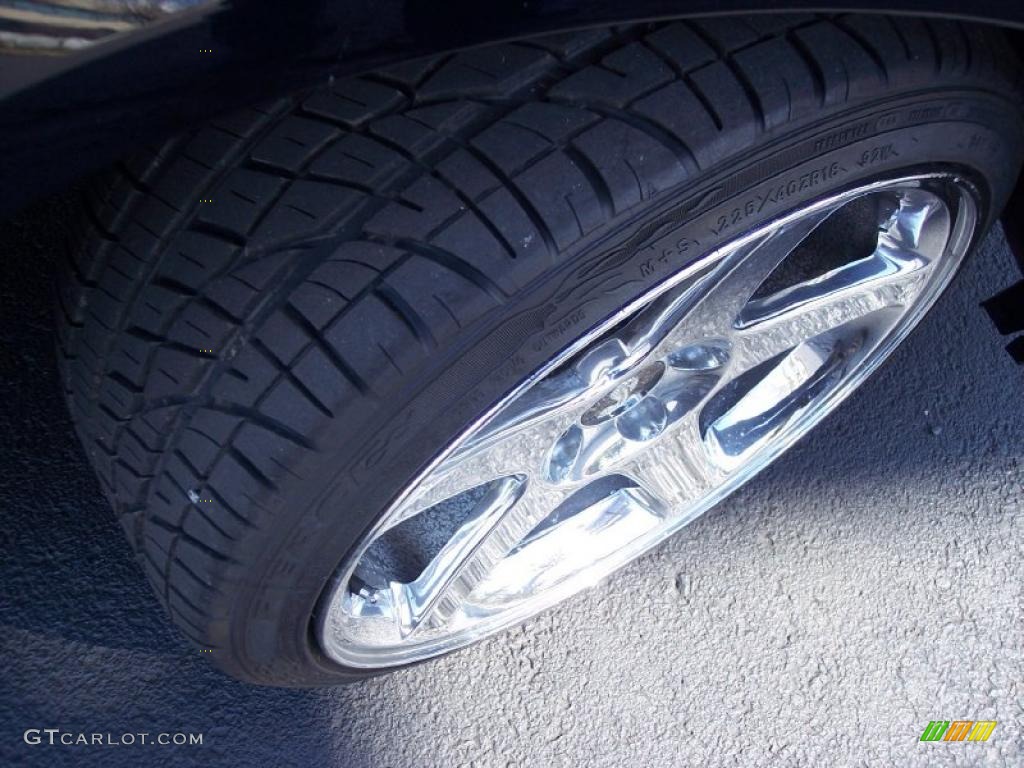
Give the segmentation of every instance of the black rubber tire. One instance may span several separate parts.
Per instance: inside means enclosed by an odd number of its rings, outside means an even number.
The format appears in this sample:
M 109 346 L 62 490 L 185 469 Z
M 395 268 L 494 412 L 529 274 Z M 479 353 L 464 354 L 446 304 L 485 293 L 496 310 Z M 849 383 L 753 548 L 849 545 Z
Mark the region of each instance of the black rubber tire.
M 70 408 L 86 452 L 153 586 L 175 622 L 227 672 L 245 680 L 278 685 L 323 685 L 366 675 L 338 667 L 320 653 L 312 633 L 318 600 L 342 557 L 394 496 L 439 449 L 515 383 L 587 328 L 697 254 L 821 194 L 902 168 L 954 166 L 978 182 L 989 222 L 1015 181 L 1022 157 L 1021 72 L 996 29 L 908 18 L 765 15 L 592 31 L 476 49 L 340 81 L 214 121 L 120 165 L 90 192 L 87 231 L 69 259 L 60 287 L 60 359 Z

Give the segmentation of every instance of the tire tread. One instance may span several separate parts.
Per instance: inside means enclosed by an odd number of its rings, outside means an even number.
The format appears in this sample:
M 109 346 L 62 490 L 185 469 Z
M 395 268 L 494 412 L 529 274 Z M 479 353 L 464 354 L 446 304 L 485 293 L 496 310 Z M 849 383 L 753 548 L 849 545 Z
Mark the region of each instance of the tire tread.
M 203 647 L 224 647 L 231 588 L 245 574 L 250 539 L 268 527 L 302 456 L 320 450 L 324 425 L 375 411 L 392 388 L 468 327 L 547 269 L 580 238 L 659 192 L 710 170 L 739 146 L 748 146 L 826 110 L 881 97 L 892 87 L 927 89 L 933 79 L 1019 94 L 1023 78 L 998 31 L 943 20 L 869 16 L 792 14 L 786 16 L 670 22 L 566 34 L 448 54 L 353 77 L 222 117 L 159 146 L 146 148 L 89 183 L 78 244 L 61 265 L 57 306 L 61 378 L 82 443 L 159 597 L 188 636 Z M 227 660 L 234 674 L 253 675 L 242 662 Z M 216 500 L 206 507 L 189 499 L 190 491 Z

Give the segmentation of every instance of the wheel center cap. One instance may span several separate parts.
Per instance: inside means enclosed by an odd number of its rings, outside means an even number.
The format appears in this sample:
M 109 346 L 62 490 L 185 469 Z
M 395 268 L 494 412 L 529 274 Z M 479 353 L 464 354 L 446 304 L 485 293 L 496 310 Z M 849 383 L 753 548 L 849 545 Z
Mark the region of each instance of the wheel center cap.
M 618 384 L 609 392 L 600 397 L 580 418 L 580 423 L 585 426 L 594 426 L 614 418 L 636 407 L 657 384 L 663 375 L 665 367 L 660 361 L 644 367 L 638 372 Z

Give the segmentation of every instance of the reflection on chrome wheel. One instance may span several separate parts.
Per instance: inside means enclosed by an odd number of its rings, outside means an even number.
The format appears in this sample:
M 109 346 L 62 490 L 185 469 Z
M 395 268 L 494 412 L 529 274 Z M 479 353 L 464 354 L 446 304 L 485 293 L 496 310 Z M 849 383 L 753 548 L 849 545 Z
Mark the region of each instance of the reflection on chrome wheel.
M 320 644 L 335 661 L 360 669 L 395 666 L 453 650 L 534 614 L 606 576 L 686 524 L 750 478 L 839 404 L 903 339 L 948 282 L 969 245 L 977 224 L 976 204 L 967 184 L 953 175 L 927 174 L 878 182 L 820 200 L 741 237 L 690 264 L 564 350 L 445 450 L 425 473 L 401 495 L 341 569 L 320 623 Z

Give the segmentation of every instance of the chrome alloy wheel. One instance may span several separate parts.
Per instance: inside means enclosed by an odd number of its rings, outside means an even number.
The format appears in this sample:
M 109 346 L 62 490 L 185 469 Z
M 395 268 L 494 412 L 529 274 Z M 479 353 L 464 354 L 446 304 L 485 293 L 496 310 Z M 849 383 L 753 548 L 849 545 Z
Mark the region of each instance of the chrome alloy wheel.
M 615 571 L 701 514 L 754 475 L 831 411 L 887 357 L 942 292 L 969 246 L 979 219 L 971 185 L 952 174 L 922 174 L 870 184 L 818 201 L 743 236 L 690 265 L 596 327 L 527 380 L 448 447 L 393 504 L 343 566 L 325 599 L 318 630 L 322 647 L 337 663 L 360 668 L 381 668 L 412 662 L 461 647 L 539 612 Z

